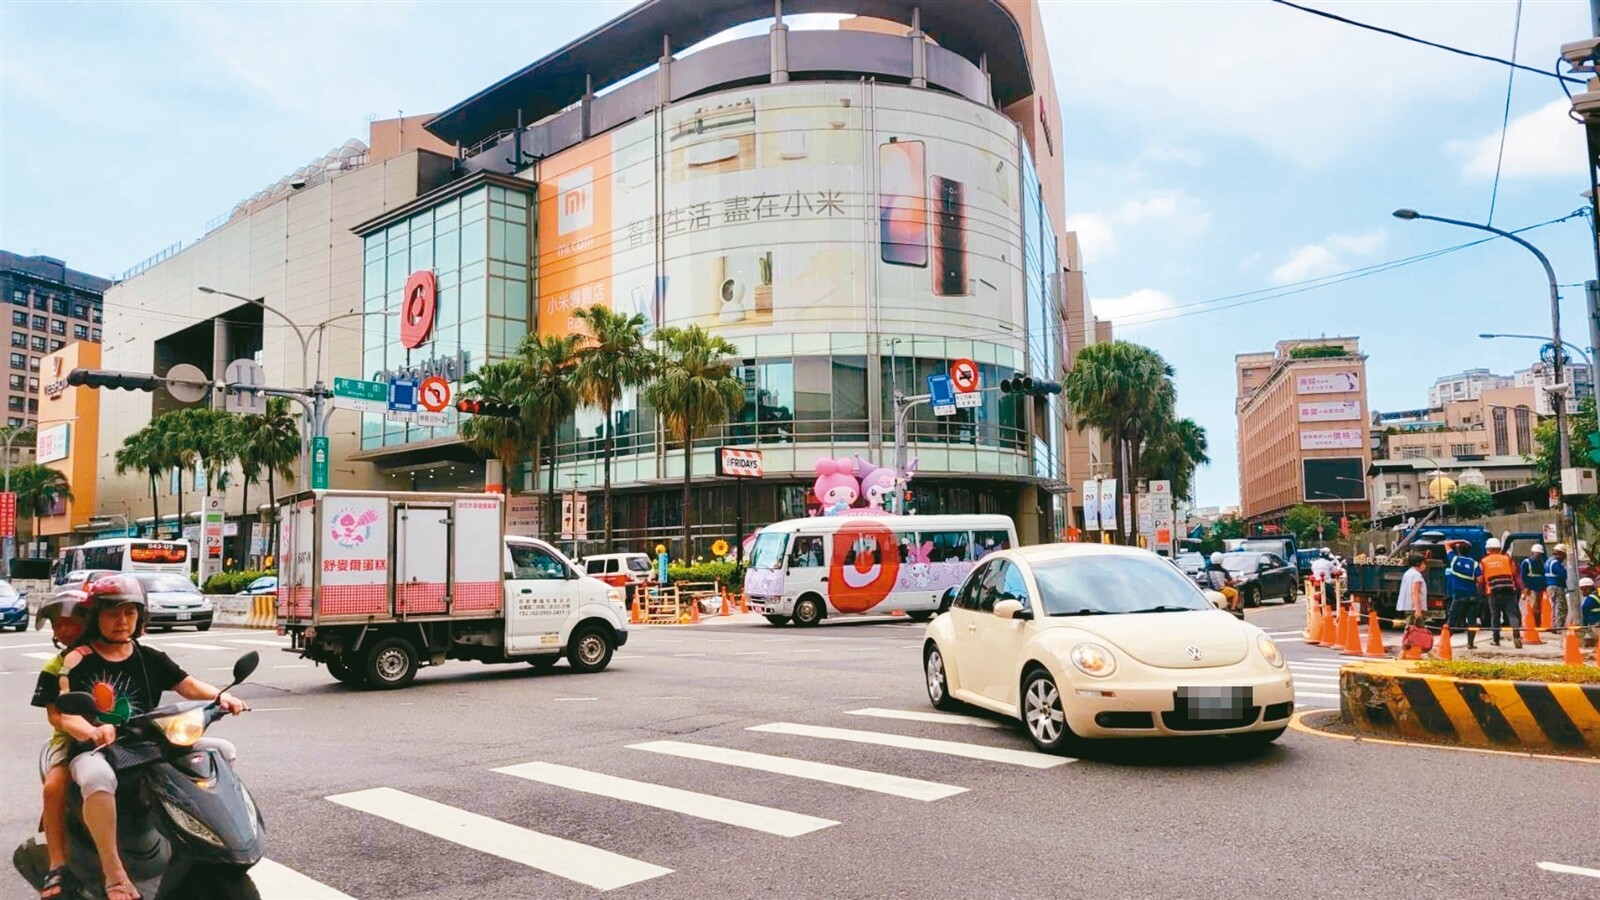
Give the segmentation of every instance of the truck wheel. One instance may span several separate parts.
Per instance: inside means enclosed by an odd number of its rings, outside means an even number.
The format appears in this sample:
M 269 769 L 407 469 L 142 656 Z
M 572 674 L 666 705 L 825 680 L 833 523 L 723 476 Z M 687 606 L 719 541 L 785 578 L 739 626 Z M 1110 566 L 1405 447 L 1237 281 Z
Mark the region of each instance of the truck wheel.
M 796 626 L 805 627 L 810 627 L 818 625 L 824 616 L 824 609 L 821 599 L 813 595 L 807 595 L 799 600 L 795 605 L 793 615 L 793 621 Z
M 612 638 L 599 626 L 587 626 L 579 629 L 570 640 L 567 652 L 569 664 L 575 671 L 586 673 L 598 672 L 606 668 L 611 660 L 615 648 Z
M 788 616 L 768 614 L 764 617 L 771 625 L 780 627 L 787 624 L 790 620 Z
M 392 637 L 377 641 L 366 654 L 362 675 L 365 686 L 380 690 L 390 690 L 406 687 L 413 681 L 418 669 L 418 662 L 415 650 L 408 640 Z
M 559 655 L 555 654 L 548 654 L 529 658 L 525 661 L 537 671 L 542 672 L 548 671 L 553 668 L 559 659 Z
M 346 663 L 342 658 L 331 659 L 326 662 L 326 666 L 330 674 L 338 681 L 344 684 L 354 686 L 360 686 L 362 679 L 361 674 Z

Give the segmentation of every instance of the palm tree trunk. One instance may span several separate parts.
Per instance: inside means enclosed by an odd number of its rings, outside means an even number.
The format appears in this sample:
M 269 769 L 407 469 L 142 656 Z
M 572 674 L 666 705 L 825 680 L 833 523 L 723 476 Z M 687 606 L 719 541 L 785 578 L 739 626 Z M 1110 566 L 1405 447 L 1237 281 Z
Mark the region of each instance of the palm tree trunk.
M 251 531 L 254 529 L 245 527 L 254 525 L 254 518 L 250 513 L 248 497 L 251 478 L 241 471 L 242 489 L 240 530 L 240 545 L 241 551 L 237 557 L 240 561 L 241 569 L 248 569 L 251 544 Z
M 268 465 L 268 481 L 269 497 L 273 507 L 273 526 L 268 537 L 268 545 L 274 561 L 274 568 L 277 568 L 278 534 L 277 519 L 279 512 L 275 484 L 275 469 Z
M 553 426 L 550 432 L 549 444 L 551 451 L 551 458 L 547 475 L 547 494 L 544 520 L 547 541 L 554 543 L 557 538 L 556 525 L 557 511 L 555 482 L 557 465 L 556 455 L 557 449 L 556 440 L 558 431 Z
M 683 559 L 686 564 L 693 562 L 692 535 L 692 502 L 691 497 L 693 433 L 692 429 L 686 429 L 684 453 L 684 463 L 685 467 L 682 493 L 683 549 Z
M 184 469 L 180 465 L 178 475 L 177 523 L 178 539 L 183 541 L 184 517 L 184 511 L 185 473 Z
M 158 477 L 156 470 L 152 469 L 148 471 L 150 483 L 152 504 L 152 515 L 153 519 L 152 536 L 159 536 L 159 526 L 160 528 Z
M 612 407 L 608 403 L 604 408 L 605 421 L 604 428 L 603 491 L 604 513 L 603 517 L 604 547 L 603 552 L 610 552 L 613 546 L 613 520 L 611 467 L 614 447 L 614 439 L 612 423 Z
M 1122 500 L 1127 491 L 1125 459 L 1125 450 L 1126 444 L 1123 438 L 1119 435 L 1114 440 L 1115 457 L 1113 462 L 1114 470 L 1113 476 L 1117 487 L 1117 494 L 1114 505 L 1113 514 L 1113 530 L 1112 543 L 1126 543 L 1122 526 L 1123 514 L 1122 510 L 1123 506 Z

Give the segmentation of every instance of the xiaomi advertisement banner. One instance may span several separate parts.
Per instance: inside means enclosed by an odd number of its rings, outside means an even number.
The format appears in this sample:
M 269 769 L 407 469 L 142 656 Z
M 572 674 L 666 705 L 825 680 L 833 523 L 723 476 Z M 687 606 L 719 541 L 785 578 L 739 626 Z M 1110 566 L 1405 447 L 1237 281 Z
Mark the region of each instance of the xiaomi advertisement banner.
M 868 89 L 851 85 L 779 85 L 684 101 L 654 120 L 635 122 L 543 161 L 539 167 L 539 332 L 556 335 L 571 330 L 572 310 L 597 303 L 645 316 L 651 326 L 696 324 L 738 334 L 785 333 L 795 326 L 814 322 L 831 330 L 866 322 L 871 295 L 885 329 L 900 321 L 910 331 L 1001 339 L 1024 320 L 1019 159 L 1014 125 L 995 112 L 935 92 L 880 86 L 871 91 L 873 112 L 863 102 Z

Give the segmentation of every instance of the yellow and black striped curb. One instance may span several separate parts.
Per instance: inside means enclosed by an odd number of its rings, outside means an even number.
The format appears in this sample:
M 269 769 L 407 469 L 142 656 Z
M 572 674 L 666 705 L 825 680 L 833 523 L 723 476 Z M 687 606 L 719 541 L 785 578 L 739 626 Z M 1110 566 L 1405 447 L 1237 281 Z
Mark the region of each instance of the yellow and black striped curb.
M 1469 680 L 1415 673 L 1407 663 L 1377 662 L 1346 665 L 1340 673 L 1341 714 L 1344 722 L 1363 732 L 1386 737 L 1452 741 L 1468 746 L 1498 749 L 1550 750 L 1600 755 L 1600 685 L 1492 680 Z

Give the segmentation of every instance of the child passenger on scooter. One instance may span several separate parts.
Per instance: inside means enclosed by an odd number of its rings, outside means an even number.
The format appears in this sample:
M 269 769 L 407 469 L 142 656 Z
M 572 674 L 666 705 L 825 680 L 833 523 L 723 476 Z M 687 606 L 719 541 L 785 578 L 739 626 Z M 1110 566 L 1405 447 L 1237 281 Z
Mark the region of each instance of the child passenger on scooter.
M 68 765 L 70 775 L 83 794 L 83 819 L 95 843 L 108 900 L 141 900 L 122 863 L 116 839 L 116 807 L 117 775 L 99 750 L 117 740 L 116 725 L 158 706 L 162 693 L 171 690 L 190 700 L 216 700 L 225 711 L 234 715 L 249 709 L 245 702 L 187 674 L 165 653 L 138 643 L 149 617 L 143 586 L 131 576 L 115 575 L 88 584 L 86 631 L 63 656 L 59 679 L 51 685 L 42 677 L 32 702 L 46 708 L 51 722 L 74 742 L 93 743 L 94 748 L 71 755 Z M 59 712 L 53 704 L 61 693 L 81 691 L 93 694 L 99 713 L 94 721 Z M 193 746 L 197 749 L 215 748 L 231 761 L 236 757 L 231 742 L 203 737 Z
M 66 818 L 70 781 L 67 759 L 72 740 L 57 724 L 57 718 L 52 712 L 51 719 L 56 728 L 41 749 L 40 763 L 43 809 L 40 825 L 47 843 L 49 874 L 39 894 L 45 900 L 61 896 L 66 862 Z M 50 622 L 52 642 L 63 649 L 45 664 L 39 678 L 40 684 L 49 683 L 52 687 L 58 684 L 65 650 L 80 638 L 85 629 L 86 611 L 81 592 L 71 591 L 59 596 L 40 607 L 35 620 L 35 629 L 42 628 L 45 622 Z

